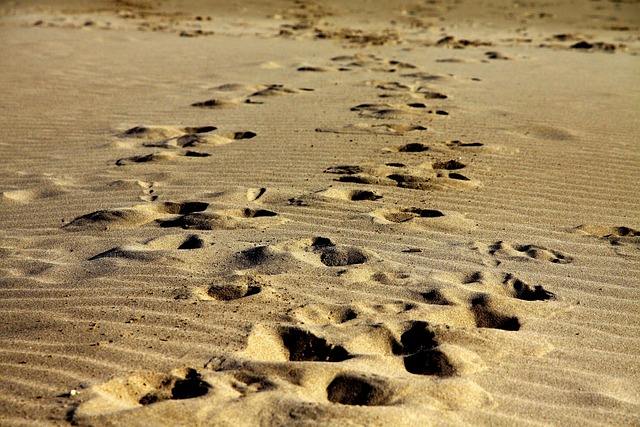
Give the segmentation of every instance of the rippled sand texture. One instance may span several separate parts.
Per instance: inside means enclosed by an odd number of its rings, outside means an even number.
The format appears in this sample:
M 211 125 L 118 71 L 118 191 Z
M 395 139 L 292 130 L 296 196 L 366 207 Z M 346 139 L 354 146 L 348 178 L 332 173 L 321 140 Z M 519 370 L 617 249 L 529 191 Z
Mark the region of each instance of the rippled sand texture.
M 638 142 L 640 3 L 636 1 L 517 2 L 497 1 L 272 1 L 79 1 L 51 2 L 4 1 L 0 11 L 0 425 L 209 425 L 213 426 L 350 425 L 640 425 L 640 150 Z

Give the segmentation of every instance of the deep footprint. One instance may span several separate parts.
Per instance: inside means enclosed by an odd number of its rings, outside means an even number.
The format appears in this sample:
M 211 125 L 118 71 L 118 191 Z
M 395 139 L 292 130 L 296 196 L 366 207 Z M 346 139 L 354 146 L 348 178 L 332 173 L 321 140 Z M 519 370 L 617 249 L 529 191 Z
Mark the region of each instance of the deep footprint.
M 325 339 L 317 337 L 310 332 L 296 328 L 289 328 L 281 332 L 282 341 L 289 354 L 289 361 L 300 362 L 340 362 L 351 358 L 350 354 L 342 347 L 330 344 Z
M 471 300 L 471 310 L 475 316 L 476 326 L 480 328 L 487 328 L 500 329 L 510 331 L 518 331 L 521 326 L 519 319 L 514 316 L 510 316 L 499 313 L 490 307 L 490 302 L 488 296 L 482 293 Z
M 363 264 L 369 259 L 362 251 L 357 248 L 344 246 L 337 246 L 329 239 L 321 237 L 314 238 L 312 245 L 314 251 L 320 254 L 320 259 L 323 264 L 330 267 L 339 266 L 345 266 L 357 264 Z
M 374 380 L 368 379 L 356 374 L 342 374 L 335 377 L 331 383 L 327 386 L 327 397 L 330 402 L 346 405 L 371 406 L 383 406 L 389 404 L 392 396 L 390 390 L 379 380 Z
M 147 405 L 166 400 L 181 400 L 194 398 L 202 396 L 208 393 L 210 387 L 209 384 L 202 380 L 200 375 L 195 369 L 189 369 L 184 379 L 173 376 L 164 381 L 160 389 L 145 395 L 138 400 L 141 405 Z

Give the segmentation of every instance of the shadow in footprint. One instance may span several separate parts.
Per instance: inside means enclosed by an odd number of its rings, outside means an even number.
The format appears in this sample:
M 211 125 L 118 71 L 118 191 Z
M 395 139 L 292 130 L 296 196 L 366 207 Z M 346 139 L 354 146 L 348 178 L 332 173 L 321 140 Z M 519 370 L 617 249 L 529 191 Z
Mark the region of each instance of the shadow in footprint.
M 339 266 L 345 266 L 357 264 L 363 264 L 369 259 L 360 249 L 346 246 L 336 246 L 329 238 L 318 237 L 313 240 L 312 246 L 316 252 L 320 252 L 320 259 L 323 264 L 330 267 Z
M 181 400 L 199 397 L 207 394 L 210 387 L 209 384 L 202 380 L 200 375 L 195 369 L 189 369 L 184 379 L 173 376 L 166 379 L 158 390 L 147 394 L 139 399 L 140 405 L 147 405 L 166 400 Z
M 351 358 L 351 356 L 343 347 L 330 344 L 324 339 L 318 337 L 307 331 L 295 328 L 284 329 L 281 333 L 282 342 L 289 353 L 289 361 L 318 362 L 340 362 Z
M 398 148 L 399 153 L 400 152 L 423 152 L 429 150 L 429 146 L 426 145 L 421 143 L 410 143 Z
M 436 305 L 453 305 L 441 292 L 440 290 L 434 289 L 435 290 L 428 291 L 421 294 L 421 295 L 426 303 Z
M 459 161 L 455 160 L 450 160 L 448 161 L 444 161 L 434 162 L 432 165 L 433 169 L 456 170 L 465 168 L 466 166 L 465 164 Z
M 396 342 L 392 344 L 392 350 L 395 355 L 400 355 L 404 356 L 404 365 L 406 370 L 412 374 L 425 375 L 449 376 L 454 375 L 456 371 L 446 355 L 437 348 L 439 344 L 435 338 L 435 334 L 429 327 L 428 323 L 423 321 L 415 321 L 411 325 L 400 337 L 400 343 Z
M 346 405 L 371 406 L 383 406 L 389 404 L 392 396 L 390 390 L 379 380 L 372 380 L 356 374 L 341 374 L 334 378 L 327 388 L 327 397 L 330 402 Z
M 414 218 L 433 218 L 442 217 L 445 215 L 441 211 L 428 209 L 423 209 L 419 208 L 411 207 L 388 212 L 383 215 L 385 219 L 391 222 L 398 223 L 402 223 L 410 220 Z
M 513 289 L 514 297 L 522 300 L 531 301 L 536 301 L 547 300 L 556 298 L 555 294 L 546 290 L 540 285 L 536 285 L 533 287 L 509 273 L 505 275 L 503 284 Z
M 518 331 L 521 326 L 519 319 L 514 316 L 510 316 L 499 313 L 490 307 L 490 302 L 487 295 L 481 294 L 472 299 L 471 304 L 471 310 L 475 316 L 476 326 L 482 328 L 489 328 L 500 329 L 510 331 Z
M 260 286 L 248 285 L 233 285 L 221 284 L 223 285 L 214 284 L 207 289 L 207 293 L 210 297 L 220 301 L 230 301 L 253 295 L 260 293 L 262 289 Z

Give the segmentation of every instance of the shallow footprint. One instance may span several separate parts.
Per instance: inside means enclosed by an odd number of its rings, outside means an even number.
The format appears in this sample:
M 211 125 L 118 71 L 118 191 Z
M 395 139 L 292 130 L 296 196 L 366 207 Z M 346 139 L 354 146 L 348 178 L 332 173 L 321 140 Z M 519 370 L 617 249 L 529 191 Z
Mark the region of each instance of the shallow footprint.
M 155 153 L 144 155 L 138 155 L 119 159 L 114 163 L 118 166 L 122 166 L 143 163 L 155 163 L 168 161 L 181 158 L 182 157 L 208 157 L 212 154 L 187 150 L 179 153 L 172 152 L 170 153 Z

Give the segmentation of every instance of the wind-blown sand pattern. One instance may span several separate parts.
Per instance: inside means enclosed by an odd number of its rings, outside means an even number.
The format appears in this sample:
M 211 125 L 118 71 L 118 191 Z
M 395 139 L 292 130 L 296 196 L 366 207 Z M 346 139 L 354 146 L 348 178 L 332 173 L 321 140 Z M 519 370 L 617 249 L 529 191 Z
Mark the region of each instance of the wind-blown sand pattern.
M 517 2 L 396 0 L 387 2 L 278 0 L 270 2 L 146 1 L 19 0 L 0 5 L 0 167 L 0 425 L 420 426 L 431 425 L 640 425 L 640 146 L 638 142 L 640 1 Z

